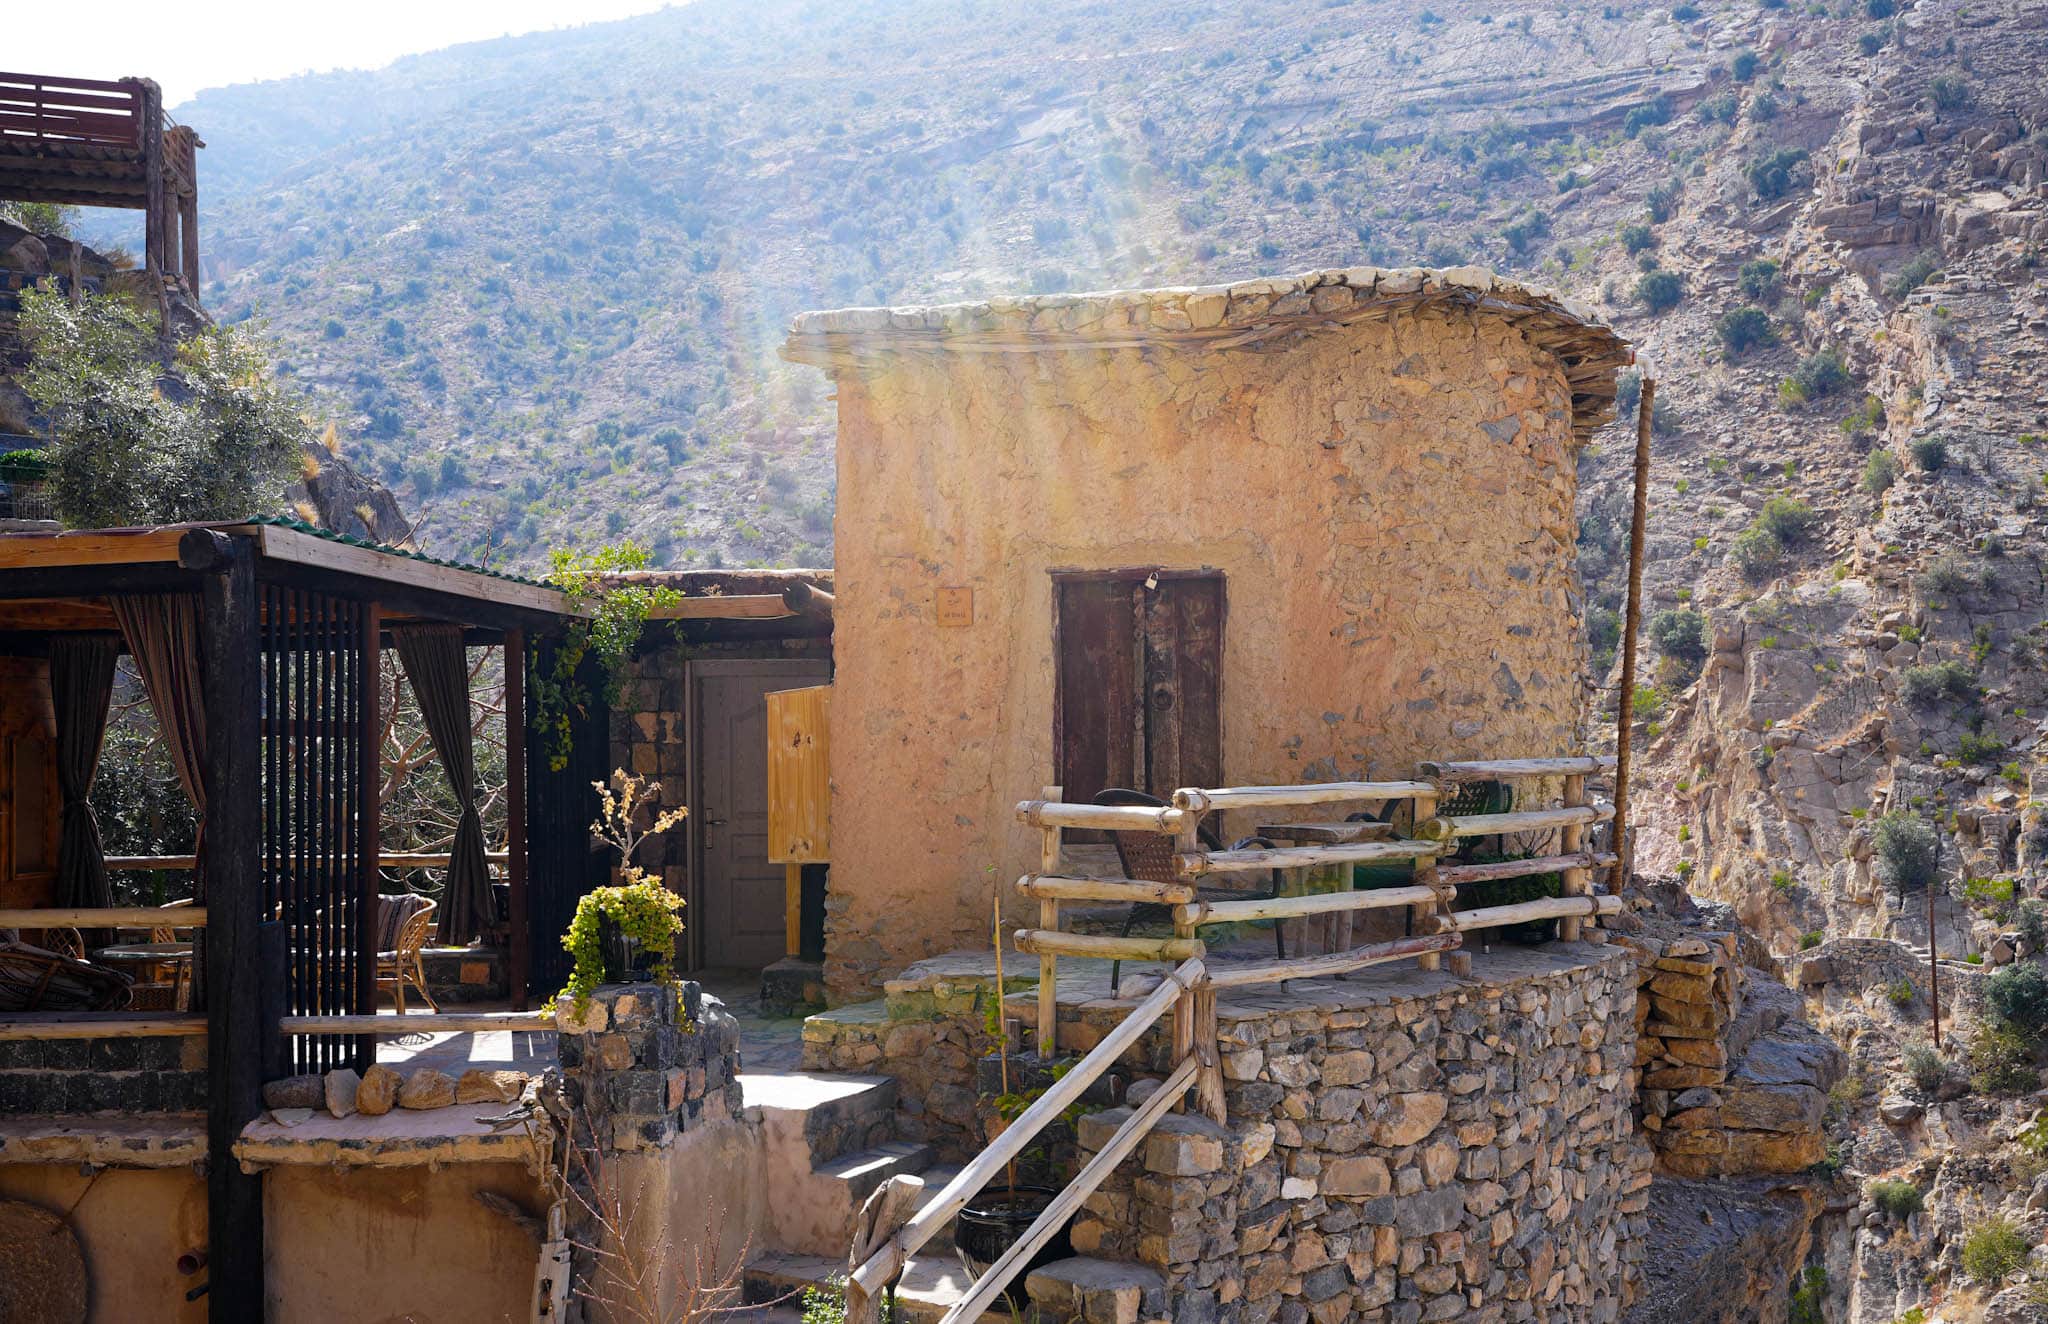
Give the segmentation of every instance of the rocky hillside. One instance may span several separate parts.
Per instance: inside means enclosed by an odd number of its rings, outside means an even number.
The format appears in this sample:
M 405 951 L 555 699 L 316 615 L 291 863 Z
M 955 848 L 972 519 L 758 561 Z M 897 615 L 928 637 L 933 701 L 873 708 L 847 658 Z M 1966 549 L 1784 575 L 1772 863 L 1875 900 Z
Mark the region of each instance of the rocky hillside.
M 463 47 L 367 72 L 209 92 L 176 112 L 207 137 L 206 302 L 223 317 L 261 316 L 286 341 L 295 371 L 346 400 L 356 420 L 348 450 L 397 486 L 439 551 L 537 560 L 546 544 L 634 535 L 667 564 L 820 561 L 829 557 L 830 408 L 817 377 L 773 357 L 790 313 L 806 307 L 944 299 L 1009 291 L 1206 281 L 1343 263 L 1479 262 L 1628 302 L 1635 260 L 1618 233 L 1770 145 L 1818 145 L 1832 109 L 1889 60 L 1857 55 L 1856 39 L 1894 22 L 1753 4 L 1500 7 L 1288 0 L 1220 3 L 901 0 L 850 7 L 791 0 L 705 0 L 639 20 Z M 1825 89 L 1776 81 L 1825 51 Z

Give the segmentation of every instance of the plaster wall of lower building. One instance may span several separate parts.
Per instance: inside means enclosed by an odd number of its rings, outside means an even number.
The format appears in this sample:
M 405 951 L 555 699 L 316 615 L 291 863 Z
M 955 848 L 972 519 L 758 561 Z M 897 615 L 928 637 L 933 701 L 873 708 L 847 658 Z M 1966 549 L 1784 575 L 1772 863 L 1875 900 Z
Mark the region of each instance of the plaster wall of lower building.
M 265 1268 L 268 1319 L 274 1324 L 348 1319 L 366 1324 L 407 1324 L 411 1321 L 464 1320 L 481 1324 L 527 1320 L 539 1244 L 532 1232 L 477 1198 L 489 1191 L 529 1212 L 545 1207 L 536 1180 L 525 1166 L 514 1162 L 347 1170 L 309 1166 L 272 1168 L 264 1176 Z
M 1553 754 L 1573 748 L 1584 697 L 1581 605 L 1574 573 L 1576 442 L 1612 393 L 1612 366 L 1589 389 L 1578 359 L 1543 342 L 1559 332 L 1625 357 L 1610 334 L 1557 311 L 1509 317 L 1495 303 L 1525 296 L 1483 274 L 1364 272 L 1218 287 L 920 310 L 857 310 L 800 317 L 786 354 L 833 370 L 839 398 L 831 895 L 828 907 L 828 984 L 835 998 L 854 998 L 915 959 L 988 941 L 991 883 L 1036 867 L 1039 839 L 1014 822 L 1013 805 L 1054 781 L 1054 571 L 1153 568 L 1220 571 L 1225 581 L 1219 745 L 1226 784 L 1413 776 L 1418 759 Z M 1167 328 L 1205 327 L 1241 335 L 1188 339 Z
M 90 1324 L 202 1324 L 208 1317 L 205 1297 L 187 1303 L 185 1293 L 205 1281 L 205 1270 L 188 1277 L 177 1272 L 178 1256 L 207 1246 L 207 1206 L 205 1181 L 186 1166 L 166 1169 L 104 1168 L 86 1171 L 77 1163 L 12 1163 L 0 1165 L 0 1201 L 21 1200 L 64 1217 L 79 1243 L 87 1274 L 87 1319 Z

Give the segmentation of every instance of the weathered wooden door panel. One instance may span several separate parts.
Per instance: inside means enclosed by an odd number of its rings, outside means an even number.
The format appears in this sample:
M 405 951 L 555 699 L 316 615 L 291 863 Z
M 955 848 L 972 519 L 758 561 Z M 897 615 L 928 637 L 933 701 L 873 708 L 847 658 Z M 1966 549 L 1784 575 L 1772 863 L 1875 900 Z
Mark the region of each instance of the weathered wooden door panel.
M 1056 766 L 1063 797 L 1071 802 L 1086 802 L 1108 787 L 1133 787 L 1138 777 L 1139 716 L 1136 701 L 1139 672 L 1135 649 L 1134 583 L 1126 580 L 1058 581 L 1055 725 Z
M 765 697 L 768 692 L 829 680 L 829 667 L 824 661 L 766 659 L 695 662 L 696 791 L 690 819 L 698 845 L 697 916 L 702 966 L 758 969 L 785 955 L 785 868 L 770 861 Z
M 1162 579 L 1155 590 L 1144 590 L 1145 689 L 1147 789 L 1162 798 L 1177 788 L 1217 786 L 1221 782 L 1219 712 L 1221 648 L 1222 584 L 1219 577 Z
M 1086 801 L 1106 787 L 1128 787 L 1164 798 L 1179 787 L 1220 785 L 1220 690 L 1223 602 L 1222 576 L 1129 574 L 1057 580 L 1055 744 L 1057 781 L 1068 801 Z

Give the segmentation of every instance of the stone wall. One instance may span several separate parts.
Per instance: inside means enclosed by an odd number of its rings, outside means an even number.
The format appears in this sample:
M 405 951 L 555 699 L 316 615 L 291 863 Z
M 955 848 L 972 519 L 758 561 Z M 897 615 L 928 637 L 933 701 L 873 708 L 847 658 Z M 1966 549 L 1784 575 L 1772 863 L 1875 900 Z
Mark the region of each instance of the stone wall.
M 1554 754 L 1575 747 L 1586 670 L 1575 559 L 1576 436 L 1599 414 L 1612 369 L 1575 372 L 1576 356 L 1618 353 L 1612 335 L 1533 293 L 1470 269 L 1439 273 L 1362 269 L 1199 290 L 1013 300 L 951 308 L 857 310 L 800 317 L 784 354 L 833 369 L 839 404 L 833 743 L 833 879 L 827 909 L 827 984 L 835 1000 L 865 997 L 882 977 L 920 958 L 987 943 L 989 877 L 1013 878 L 1038 864 L 1039 838 L 1014 822 L 1013 805 L 1054 780 L 1054 571 L 1157 567 L 1220 572 L 1228 601 L 1220 670 L 1222 775 L 1229 784 L 1411 776 L 1418 759 Z M 1543 348 L 1548 333 L 1578 338 L 1569 353 Z M 1011 352 L 949 352 L 994 343 Z
M 1614 1321 L 1640 1273 L 1651 1156 L 1632 1124 L 1635 968 L 1618 948 L 1557 945 L 1488 954 L 1470 979 L 1384 966 L 1345 983 L 1296 984 L 1281 992 L 1227 994 L 1219 1006 L 1229 1125 L 1190 1115 L 1172 1115 L 1090 1200 L 1071 1231 L 1077 1253 L 1139 1262 L 1162 1273 L 1174 1322 L 1415 1324 L 1419 1321 Z M 1129 1109 L 1083 1118 L 1081 1148 L 1098 1152 Z
M 197 1035 L 83 1040 L 0 1040 L 0 1114 L 201 1112 L 206 1108 L 206 1038 Z
M 606 985 L 597 989 L 580 1011 L 566 996 L 557 1003 L 558 1053 L 563 1075 L 563 1096 L 592 1140 L 611 1154 L 663 1149 L 688 1130 L 737 1117 L 743 1106 L 738 1073 L 738 1025 L 717 998 L 704 994 L 696 983 L 685 982 L 679 988 L 650 984 Z
M 1641 1071 L 1638 1115 L 1663 1171 L 1690 1178 L 1799 1173 L 1827 1156 L 1823 1124 L 1828 1092 L 1845 1070 L 1845 1058 L 1833 1042 L 1802 1021 L 1799 996 L 1764 971 L 1744 966 L 1741 933 L 1722 931 L 1660 937 L 1648 932 L 1616 937 L 1637 960 L 1636 1063 Z

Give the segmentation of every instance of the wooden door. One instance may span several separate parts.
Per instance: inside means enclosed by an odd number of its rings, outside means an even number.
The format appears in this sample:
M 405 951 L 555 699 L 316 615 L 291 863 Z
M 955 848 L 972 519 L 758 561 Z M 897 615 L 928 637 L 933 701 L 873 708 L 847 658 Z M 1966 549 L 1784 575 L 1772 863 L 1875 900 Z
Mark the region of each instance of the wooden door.
M 1061 576 L 1056 581 L 1055 773 L 1065 800 L 1083 803 L 1110 786 L 1136 789 L 1164 799 L 1180 787 L 1220 785 L 1220 690 L 1224 596 L 1221 575 L 1134 571 L 1109 575 Z
M 829 664 L 822 660 L 736 659 L 691 662 L 694 696 L 695 769 L 690 816 L 696 848 L 695 950 L 702 967 L 758 969 L 783 957 L 785 944 L 785 868 L 770 861 L 766 732 L 766 693 L 829 681 Z

